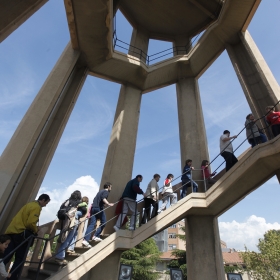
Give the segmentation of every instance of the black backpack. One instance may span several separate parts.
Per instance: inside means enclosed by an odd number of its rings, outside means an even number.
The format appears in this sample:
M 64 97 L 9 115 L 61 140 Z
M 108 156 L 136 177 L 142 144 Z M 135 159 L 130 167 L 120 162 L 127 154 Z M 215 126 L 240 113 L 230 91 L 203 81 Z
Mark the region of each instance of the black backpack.
M 73 206 L 72 205 L 72 204 L 69 199 L 67 200 L 63 203 L 62 204 L 60 208 L 57 213 L 57 216 L 59 220 L 66 220 L 64 219 L 69 216 L 66 215 Z

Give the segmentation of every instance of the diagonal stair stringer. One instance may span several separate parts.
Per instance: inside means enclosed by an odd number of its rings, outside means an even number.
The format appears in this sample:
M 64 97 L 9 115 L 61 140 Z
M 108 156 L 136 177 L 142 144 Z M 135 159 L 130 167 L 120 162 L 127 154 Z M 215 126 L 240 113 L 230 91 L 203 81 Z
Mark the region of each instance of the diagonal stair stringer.
M 264 144 L 259 145 L 248 151 L 233 168 L 229 171 L 221 178 L 205 193 L 193 193 L 189 195 L 151 220 L 147 223 L 134 231 L 121 230 L 112 234 L 107 238 L 80 256 L 54 275 L 48 278 L 53 280 L 72 279 L 78 279 L 88 272 L 92 268 L 116 250 L 126 250 L 134 247 L 143 241 L 186 217 L 192 215 L 212 215 L 217 217 L 229 209 L 273 176 L 280 166 L 280 136 Z

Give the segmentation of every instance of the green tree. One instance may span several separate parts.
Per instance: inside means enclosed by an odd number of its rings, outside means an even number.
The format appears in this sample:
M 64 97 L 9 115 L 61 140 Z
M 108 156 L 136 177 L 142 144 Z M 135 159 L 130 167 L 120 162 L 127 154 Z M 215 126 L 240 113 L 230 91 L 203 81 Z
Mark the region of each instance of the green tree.
M 154 271 L 156 263 L 159 259 L 161 253 L 155 243 L 154 239 L 150 238 L 139 244 L 135 247 L 122 253 L 121 258 L 121 263 L 133 266 L 133 275 L 132 280 L 154 280 L 158 279 L 158 273 Z
M 242 270 L 247 272 L 251 277 L 257 280 L 280 280 L 280 275 L 279 271 L 280 267 L 280 230 L 270 230 L 264 234 L 264 238 L 259 240 L 259 242 L 257 246 L 260 252 L 249 251 L 245 246 L 245 252 L 241 253 L 241 255 L 246 266 L 247 267 Z

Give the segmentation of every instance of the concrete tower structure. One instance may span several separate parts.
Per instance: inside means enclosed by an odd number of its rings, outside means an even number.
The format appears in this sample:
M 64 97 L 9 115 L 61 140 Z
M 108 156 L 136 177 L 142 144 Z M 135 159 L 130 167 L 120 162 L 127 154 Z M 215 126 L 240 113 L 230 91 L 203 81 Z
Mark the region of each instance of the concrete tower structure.
M 2 155 L 0 161 L 0 209 L 1 213 L 0 226 L 4 230 L 12 218 L 21 207 L 36 196 L 87 75 L 96 76 L 122 84 L 120 92 L 101 182 L 101 186 L 107 181 L 114 182 L 114 186 L 124 186 L 131 178 L 133 165 L 142 95 L 159 88 L 176 83 L 181 154 L 182 167 L 186 158 L 195 158 L 194 165 L 198 166 L 202 159 L 209 158 L 206 135 L 198 83 L 198 79 L 225 49 L 231 60 L 249 105 L 255 116 L 261 116 L 266 105 L 276 103 L 280 98 L 279 86 L 273 76 L 249 33 L 247 28 L 261 0 L 156 0 L 152 1 L 138 0 L 65 0 L 65 6 L 71 39 L 64 51 L 22 120 Z M 178 209 L 174 207 L 176 215 L 166 221 L 166 227 L 183 218 L 186 222 L 188 276 L 190 280 L 224 279 L 224 274 L 217 221 L 216 217 L 277 172 L 271 165 L 269 171 L 238 194 L 229 193 L 233 200 L 224 199 L 223 193 L 219 193 L 219 206 L 210 208 L 206 205 L 200 210 L 191 210 L 181 205 Z M 37 0 L 24 1 L 12 0 L 0 10 L 0 41 L 4 39 L 47 1 Z M 102 262 L 85 266 L 83 279 L 91 279 L 98 274 L 101 279 L 116 279 L 121 250 L 125 250 L 126 246 L 120 246 L 118 251 L 102 258 Z M 118 8 L 133 26 L 133 30 L 128 55 L 114 50 L 113 39 L 114 26 L 112 21 Z M 149 39 L 158 39 L 172 42 L 174 47 L 174 57 L 152 65 L 147 65 L 147 54 Z M 109 197 L 111 201 L 118 201 L 124 189 L 115 187 Z M 154 220 L 149 235 L 163 228 L 162 220 Z M 191 46 L 191 38 L 203 31 L 203 35 L 195 45 Z M 104 271 L 104 266 L 111 267 L 112 272 Z M 196 198 L 205 199 L 202 194 Z M 115 214 L 108 213 L 109 218 Z M 190 212 L 179 212 L 183 209 Z M 108 226 L 109 234 L 112 227 Z M 52 279 L 67 279 L 58 277 Z

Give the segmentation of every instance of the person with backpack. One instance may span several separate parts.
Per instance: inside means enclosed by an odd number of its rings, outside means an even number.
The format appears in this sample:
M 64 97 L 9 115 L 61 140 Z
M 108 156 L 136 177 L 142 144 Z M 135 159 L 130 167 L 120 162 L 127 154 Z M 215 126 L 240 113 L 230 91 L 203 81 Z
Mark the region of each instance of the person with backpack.
M 71 221 L 74 217 L 78 206 L 81 202 L 82 197 L 81 196 L 81 192 L 77 190 L 71 194 L 70 198 L 65 201 L 61 206 L 59 211 L 58 211 L 57 215 L 60 220 L 62 225 L 61 229 L 60 240 L 61 244 L 59 248 L 58 252 L 55 257 L 55 262 L 56 262 L 61 265 L 65 265 L 68 263 L 65 259 L 65 250 L 69 247 L 77 229 L 76 225 L 71 226 Z
M 107 199 L 112 188 L 112 183 L 108 182 L 104 184 L 104 189 L 99 191 L 95 197 L 93 201 L 91 212 L 91 218 L 85 234 L 84 239 L 82 242 L 82 245 L 88 248 L 91 248 L 91 245 L 89 243 L 90 238 L 95 226 L 98 218 L 100 221 L 100 225 L 95 232 L 92 238 L 93 241 L 98 242 L 103 241 L 100 237 L 101 232 L 102 232 L 105 227 L 106 221 L 106 216 L 104 210 L 104 206 L 111 206 L 115 205 L 113 203 L 109 203 Z
M 84 196 L 82 199 L 82 202 L 77 206 L 77 210 L 75 214 L 75 223 L 76 229 L 74 229 L 75 231 L 72 241 L 71 240 L 70 245 L 68 248 L 67 252 L 71 253 L 75 253 L 74 249 L 77 237 L 78 231 L 78 226 L 79 228 L 78 222 L 79 224 L 79 219 L 83 217 L 87 214 L 88 210 L 88 204 L 89 200 L 88 197 Z M 85 226 L 85 222 L 84 221 L 83 225 L 84 223 L 84 227 Z

